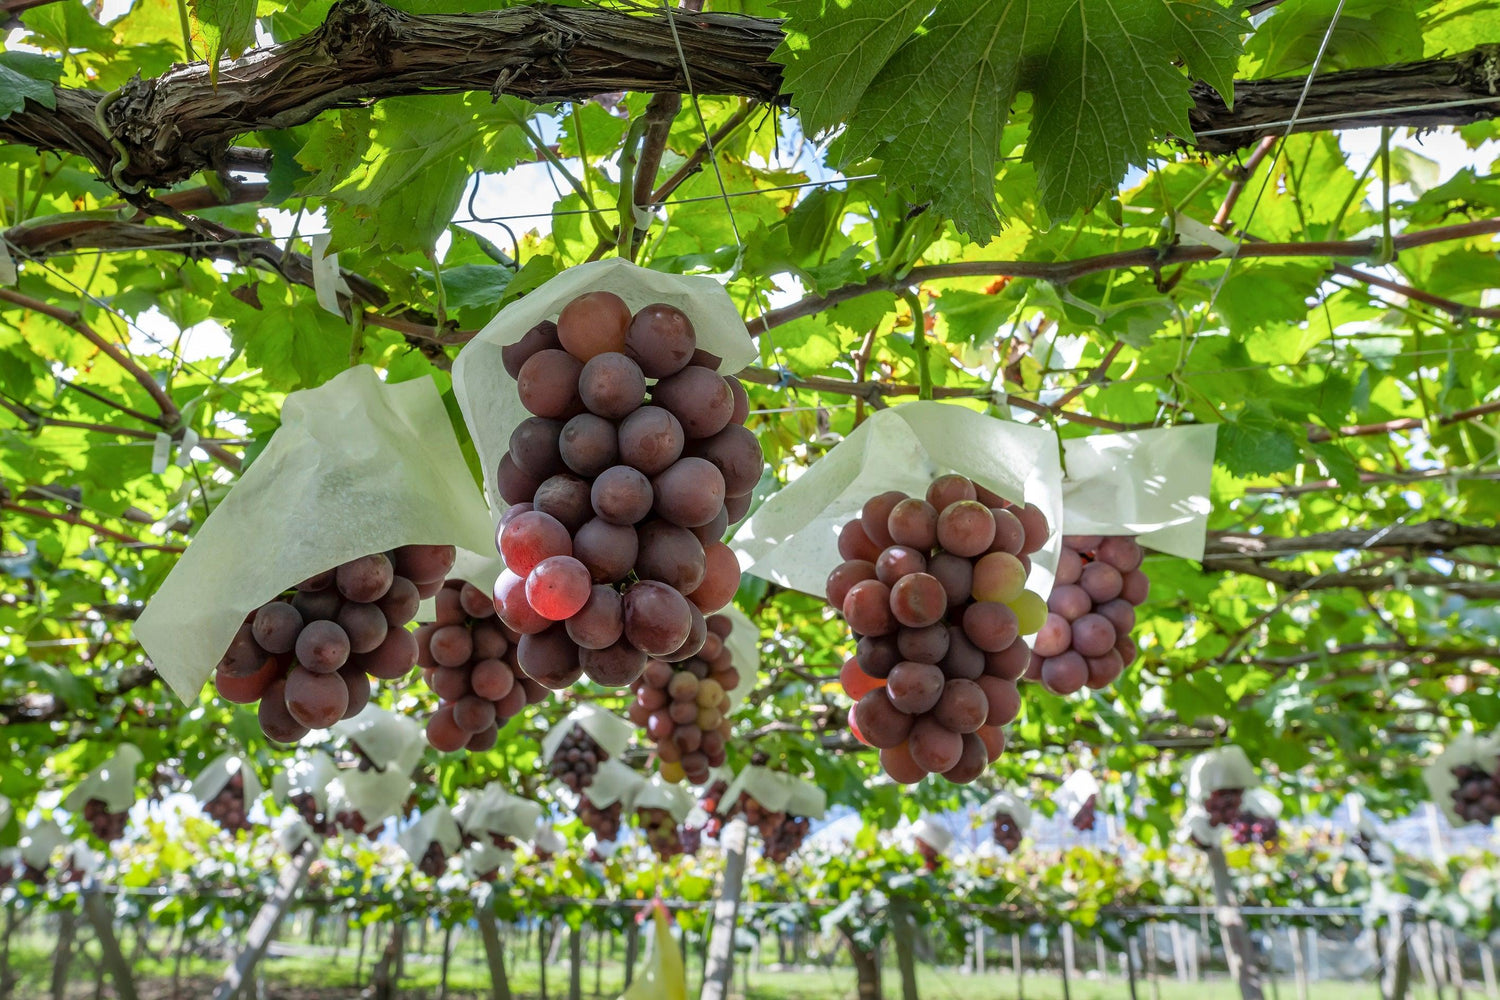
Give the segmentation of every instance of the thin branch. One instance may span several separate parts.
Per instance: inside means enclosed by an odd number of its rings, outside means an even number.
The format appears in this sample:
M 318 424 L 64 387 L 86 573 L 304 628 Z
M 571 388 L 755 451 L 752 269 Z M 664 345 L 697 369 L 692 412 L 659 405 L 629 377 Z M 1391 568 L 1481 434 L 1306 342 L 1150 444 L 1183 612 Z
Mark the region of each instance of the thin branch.
M 1490 319 L 1500 319 L 1500 307 L 1490 307 L 1470 305 L 1430 293 L 1391 279 L 1343 264 L 1335 264 L 1332 269 L 1334 274 L 1394 292 L 1414 301 L 1424 303 L 1456 317 L 1476 317 Z
M 13 501 L 0 501 L 0 509 L 31 517 L 57 521 L 83 527 L 99 535 L 125 544 L 134 548 L 179 553 L 185 551 L 184 546 L 146 542 L 135 537 L 87 520 L 72 512 L 56 512 L 17 503 Z
M 1236 167 L 1230 172 L 1231 183 L 1224 199 L 1211 222 L 1212 228 L 1221 230 L 1227 226 L 1230 212 L 1232 212 L 1247 183 L 1266 156 L 1270 153 L 1278 139 L 1277 135 L 1263 137 L 1250 156 L 1243 165 Z
M 681 95 L 662 93 L 653 96 L 644 113 L 647 124 L 635 170 L 632 198 L 632 208 L 639 210 L 653 204 L 652 194 L 673 122 L 681 107 Z M 634 219 L 628 220 L 621 219 L 622 232 L 628 223 L 632 228 L 632 235 L 628 248 L 628 256 L 633 259 L 646 234 L 646 229 L 637 225 Z
M 1425 421 L 1421 418 L 1400 418 L 1371 424 L 1346 426 L 1335 429 L 1316 427 L 1309 428 L 1308 438 L 1309 442 L 1324 442 L 1339 437 L 1370 436 L 1421 428 Z M 1466 421 L 1500 411 L 1500 399 L 1456 412 L 1439 415 L 1436 422 L 1440 425 L 1446 426 Z
M 123 414 L 153 425 L 160 425 L 160 417 L 154 417 L 110 398 L 89 388 L 59 377 L 58 382 L 65 387 L 95 400 Z
M 1051 404 L 1052 408 L 1059 411 L 1068 403 L 1081 394 L 1090 386 L 1100 384 L 1106 381 L 1109 367 L 1124 347 L 1124 342 L 1117 340 L 1108 350 L 1099 363 L 1093 367 L 1083 380 L 1071 388 Z
M 1363 473 L 1358 476 L 1361 483 L 1370 484 L 1390 483 L 1406 485 L 1435 480 L 1455 479 L 1473 481 L 1500 481 L 1500 470 L 1472 471 L 1457 469 L 1433 469 L 1412 473 Z M 1314 492 L 1349 489 L 1346 485 L 1335 479 L 1324 479 L 1295 484 L 1247 487 L 1245 493 L 1259 495 L 1284 495 L 1291 496 Z
M 1212 568 L 1217 571 L 1232 572 L 1261 578 L 1282 588 L 1298 592 L 1318 590 L 1343 589 L 1370 591 L 1432 587 L 1475 600 L 1500 600 L 1500 582 L 1462 580 L 1441 574 L 1420 572 L 1378 573 L 1344 572 L 1322 573 L 1278 569 L 1247 559 L 1223 559 L 1213 561 Z
M 701 169 L 711 150 L 719 148 L 725 139 L 750 117 L 756 109 L 756 104 L 746 103 L 717 129 L 710 133 L 709 140 L 701 143 L 678 169 L 651 194 L 648 201 L 638 203 L 643 205 L 660 206 L 687 180 Z
M 1500 527 L 1461 524 L 1443 519 L 1435 519 L 1413 524 L 1400 524 L 1375 528 L 1348 529 L 1288 537 L 1253 534 L 1212 533 L 1205 544 L 1204 566 L 1216 565 L 1225 561 L 1274 560 L 1311 552 L 1334 552 L 1370 548 L 1378 550 L 1396 549 L 1444 552 L 1470 546 L 1500 546 Z

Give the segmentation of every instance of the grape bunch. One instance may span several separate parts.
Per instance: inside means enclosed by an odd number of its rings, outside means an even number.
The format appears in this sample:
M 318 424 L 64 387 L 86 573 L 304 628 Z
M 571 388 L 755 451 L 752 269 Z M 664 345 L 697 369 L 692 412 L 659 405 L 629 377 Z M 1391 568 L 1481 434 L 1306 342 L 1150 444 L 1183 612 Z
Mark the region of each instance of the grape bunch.
M 1500 765 L 1492 772 L 1471 764 L 1461 764 L 1454 767 L 1451 772 L 1458 784 L 1452 793 L 1453 810 L 1461 818 L 1466 821 L 1488 824 L 1500 813 Z
M 339 810 L 334 817 L 334 822 L 337 828 L 343 829 L 358 835 L 363 835 L 371 841 L 375 841 L 385 829 L 384 821 L 371 828 L 362 813 L 356 810 Z
M 1138 654 L 1130 635 L 1135 625 L 1135 609 L 1149 596 L 1149 581 L 1141 567 L 1144 552 L 1131 536 L 1064 536 L 1054 587 L 1047 602 L 1048 612 L 1045 622 L 1032 640 L 1032 656 L 1027 675 L 1054 694 L 1069 695 L 1085 687 L 1099 690 L 1113 683 Z
M 676 782 L 685 779 L 698 786 L 707 782 L 711 768 L 722 766 L 726 758 L 725 745 L 731 730 L 729 693 L 737 688 L 741 680 L 724 640 L 731 631 L 733 622 L 725 615 L 710 615 L 706 621 L 707 633 L 698 652 L 677 664 L 652 659 L 631 688 L 635 698 L 626 713 L 632 722 L 644 727 L 655 744 L 664 780 Z
M 1095 827 L 1096 819 L 1096 795 L 1090 795 L 1080 807 L 1073 817 L 1072 826 L 1080 832 L 1092 831 Z
M 1019 825 L 1010 813 L 1001 812 L 996 814 L 993 820 L 992 833 L 994 842 L 1013 855 L 1018 852 L 1024 835 Z
M 810 819 L 780 812 L 779 819 L 773 824 L 764 822 L 758 826 L 763 839 L 763 851 L 766 858 L 773 863 L 778 864 L 784 863 L 802 844 L 810 831 Z
M 104 801 L 96 797 L 86 800 L 82 812 L 84 821 L 88 824 L 93 835 L 100 840 L 109 843 L 123 839 L 129 811 L 111 812 Z
M 524 672 L 551 689 L 566 688 L 582 675 L 605 687 L 624 687 L 642 675 L 649 657 L 677 662 L 696 654 L 705 639 L 704 616 L 726 606 L 739 586 L 739 562 L 721 538 L 747 512 L 764 463 L 758 440 L 745 426 L 749 398 L 738 380 L 715 371 L 720 360 L 697 349 L 693 326 L 684 312 L 666 304 L 647 305 L 632 316 L 624 301 L 609 292 L 590 292 L 567 303 L 555 323 L 543 321 L 502 352 L 506 369 L 517 381 L 520 401 L 533 416 L 517 424 L 497 473 L 500 495 L 510 507 L 501 522 L 496 543 L 507 567 L 495 584 L 494 603 L 503 621 L 521 636 L 517 656 Z
M 621 825 L 623 809 L 622 803 L 618 800 L 606 807 L 599 808 L 585 795 L 580 797 L 578 809 L 578 817 L 600 842 L 611 842 L 617 839 Z
M 941 852 L 926 841 L 920 838 L 915 838 L 915 850 L 921 858 L 927 871 L 934 872 L 940 868 L 943 860 Z
M 913 783 L 934 772 L 957 784 L 974 781 L 1005 748 L 1004 726 L 1018 715 L 1021 700 L 1016 685 L 1032 654 L 1021 636 L 1039 629 L 1047 614 L 1043 599 L 1024 588 L 1032 554 L 1044 545 L 1050 531 L 1045 517 L 1035 505 L 1016 506 L 958 474 L 934 479 L 924 498 L 911 498 L 895 490 L 875 496 L 839 533 L 838 548 L 845 561 L 830 573 L 825 590 L 828 602 L 841 613 L 858 638 L 857 653 L 840 671 L 841 686 L 856 702 L 848 718 L 856 738 L 879 749 L 882 768 L 897 782 Z
M 580 726 L 575 724 L 564 736 L 549 763 L 550 775 L 578 794 L 591 784 L 600 764 L 609 759 L 609 754 Z
M 717 839 L 722 831 L 723 824 L 733 817 L 739 810 L 739 803 L 721 815 L 720 808 L 722 798 L 728 787 L 727 782 L 723 780 L 716 780 L 703 794 L 700 804 L 709 817 L 704 827 L 704 831 L 707 836 Z
M 499 729 L 528 705 L 544 700 L 548 690 L 522 674 L 516 660 L 518 635 L 497 618 L 493 599 L 480 588 L 460 579 L 448 579 L 435 594 L 434 621 L 420 625 L 415 632 L 417 659 L 425 682 L 439 697 L 439 707 L 428 720 L 425 734 L 430 745 L 441 752 L 486 751 L 496 746 Z
M 651 807 L 640 807 L 635 810 L 637 823 L 644 830 L 648 844 L 660 860 L 665 861 L 683 853 L 685 849 L 679 829 L 670 812 L 664 809 Z
M 1237 788 L 1220 788 L 1211 792 L 1205 800 L 1204 806 L 1211 827 L 1229 826 L 1239 815 L 1242 807 L 1243 789 Z
M 415 617 L 421 599 L 435 595 L 456 556 L 452 545 L 407 545 L 389 552 L 361 556 L 299 583 L 294 590 L 260 606 L 247 617 L 215 670 L 215 688 L 226 700 L 243 705 L 259 702 L 258 717 L 265 736 L 278 743 L 295 743 L 313 729 L 325 729 L 362 711 L 371 696 L 371 678 L 398 680 L 417 663 L 417 643 L 405 625 Z
M 245 800 L 244 780 L 242 773 L 236 772 L 228 780 L 222 789 L 202 806 L 204 812 L 228 832 L 247 831 L 251 828 L 247 818 L 248 806 Z
M 704 828 L 684 826 L 681 830 L 679 836 L 682 847 L 682 854 L 689 856 L 696 856 L 701 848 L 703 840 Z
M 1272 847 L 1279 839 L 1279 823 L 1274 817 L 1263 816 L 1246 810 L 1239 813 L 1229 824 L 1231 836 L 1237 844 L 1244 845 L 1253 843 Z
M 442 846 L 434 839 L 428 845 L 423 855 L 416 866 L 419 871 L 431 878 L 437 879 L 446 871 L 447 856 Z
M 314 795 L 310 792 L 302 791 L 289 796 L 288 803 L 296 811 L 313 834 L 324 837 L 332 836 L 335 831 L 335 821 L 328 818 L 321 809 Z

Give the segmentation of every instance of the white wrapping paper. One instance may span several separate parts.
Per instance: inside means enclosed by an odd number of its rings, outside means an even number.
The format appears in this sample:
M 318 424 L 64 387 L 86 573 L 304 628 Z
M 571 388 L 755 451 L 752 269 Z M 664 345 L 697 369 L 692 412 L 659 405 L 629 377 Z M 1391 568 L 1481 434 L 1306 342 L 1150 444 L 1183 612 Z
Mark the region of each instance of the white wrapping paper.
M 648 270 L 621 259 L 613 258 L 571 267 L 501 311 L 459 352 L 453 368 L 454 390 L 482 463 L 487 494 L 496 520 L 506 507 L 496 488 L 496 473 L 514 427 L 530 415 L 519 402 L 515 381 L 504 369 L 500 349 L 518 340 L 541 320 L 556 319 L 564 304 L 588 291 L 610 291 L 620 296 L 633 312 L 650 303 L 667 303 L 684 311 L 693 323 L 699 347 L 724 359 L 718 371 L 731 375 L 754 361 L 759 354 L 733 302 L 716 279 L 710 277 L 673 275 Z
M 111 813 L 126 812 L 135 801 L 135 774 L 144 758 L 140 750 L 131 743 L 122 743 L 110 758 L 87 775 L 72 791 L 65 800 L 65 809 L 80 816 L 88 800 L 100 799 Z M 0 827 L 5 824 L 0 818 Z
M 4 795 L 0 795 L 0 828 L 4 828 L 9 823 L 13 813 L 10 799 Z
M 541 744 L 541 758 L 550 762 L 567 733 L 576 725 L 580 727 L 600 745 L 612 759 L 618 758 L 627 747 L 635 730 L 633 724 L 592 704 L 584 704 L 575 709 L 547 733 Z
M 1278 819 L 1283 811 L 1283 803 L 1275 794 L 1264 788 L 1254 788 L 1245 792 L 1242 798 L 1242 810 L 1263 818 Z
M 1227 828 L 1213 826 L 1206 810 L 1201 806 L 1193 805 L 1186 809 L 1176 831 L 1176 838 L 1179 843 L 1198 846 L 1206 849 L 1223 843 Z
M 281 428 L 199 530 L 133 629 L 157 670 L 184 702 L 193 702 L 248 613 L 302 580 L 353 558 L 407 544 L 456 544 L 478 552 L 492 546 L 492 521 L 462 455 L 438 391 L 430 378 L 386 385 L 369 366 L 357 366 L 317 388 L 289 394 L 283 406 Z
M 1187 799 L 1189 806 L 1201 806 L 1206 802 L 1210 794 L 1220 789 L 1249 789 L 1258 785 L 1259 781 L 1254 768 L 1242 748 L 1234 745 L 1227 745 L 1204 752 L 1191 760 L 1188 769 L 1187 780 L 1188 792 Z
M 1065 468 L 1063 532 L 1070 535 L 1135 535 L 1142 546 L 1199 562 L 1202 558 L 1211 504 L 1209 494 L 1217 434 L 1215 425 L 1203 424 L 1076 438 L 1062 442 Z
M 232 753 L 226 753 L 210 762 L 190 784 L 188 791 L 202 806 L 215 798 L 225 787 L 234 774 L 242 775 L 244 803 L 247 809 L 264 791 L 257 774 L 247 761 Z
M 616 759 L 611 759 L 601 764 L 591 783 L 580 792 L 596 807 L 604 810 L 616 802 L 621 802 L 622 811 L 628 811 L 633 808 L 636 795 L 647 781 L 640 773 Z
M 760 663 L 760 631 L 758 626 L 733 604 L 715 613 L 727 616 L 733 622 L 730 634 L 724 641 L 725 647 L 730 651 L 733 665 L 739 676 L 739 685 L 728 693 L 730 700 L 730 713 L 736 712 L 756 685 Z
M 1091 772 L 1084 770 L 1077 770 L 1071 773 L 1053 794 L 1053 800 L 1068 819 L 1074 818 L 1090 798 L 1096 798 L 1101 788 Z
M 385 770 L 393 768 L 408 775 L 421 758 L 426 746 L 424 728 L 413 719 L 387 710 L 376 705 L 370 705 L 355 718 L 336 723 L 332 729 L 333 733 L 354 743 L 376 767 Z
M 328 809 L 328 796 L 327 785 L 337 777 L 339 770 L 332 758 L 322 751 L 313 750 L 290 761 L 273 775 L 272 792 L 276 801 L 286 804 L 293 795 L 310 794 L 319 810 L 326 813 Z
M 439 805 L 426 811 L 412 824 L 398 835 L 398 844 L 414 864 L 419 863 L 431 844 L 436 842 L 448 857 L 452 857 L 459 849 L 462 843 L 462 836 L 452 813 L 446 805 Z
M 680 823 L 690 812 L 695 802 L 692 792 L 676 784 L 665 782 L 658 776 L 652 776 L 638 791 L 632 804 L 633 809 L 657 808 L 666 810 L 676 822 Z
M 413 783 L 407 774 L 395 770 L 381 771 L 372 769 L 367 771 L 345 770 L 328 785 L 329 808 L 335 814 L 346 810 L 360 813 L 369 829 L 400 813 L 413 787 Z
M 79 838 L 70 843 L 67 848 L 67 858 L 69 862 L 69 867 L 77 869 L 86 877 L 94 874 L 102 868 L 106 860 L 106 856 L 96 850 L 83 838 Z
M 976 813 L 976 824 L 985 824 L 993 821 L 997 815 L 1003 813 L 1010 816 L 1023 835 L 1030 826 L 1032 815 L 1030 807 L 1020 798 L 1009 792 L 1000 792 L 987 801 Z
M 461 854 L 461 868 L 465 876 L 472 881 L 488 876 L 492 872 L 498 872 L 499 878 L 506 878 L 515 870 L 514 852 L 501 849 L 488 841 L 480 840 L 465 847 Z
M 492 593 L 494 583 L 505 566 L 492 544 L 484 555 L 458 547 L 454 564 L 446 579 L 457 579 L 466 581 L 488 593 Z M 422 600 L 415 620 L 419 622 L 432 622 L 435 618 L 435 596 Z
M 66 835 L 55 821 L 49 818 L 38 821 L 24 831 L 18 846 L 21 860 L 26 864 L 38 870 L 44 870 L 49 867 L 52 854 L 58 848 L 67 843 L 68 839 Z
M 566 849 L 567 841 L 555 828 L 544 820 L 539 820 L 533 831 L 532 838 L 532 844 L 534 851 L 552 854 L 560 854 Z
M 929 818 L 923 817 L 916 822 L 908 829 L 908 835 L 913 842 L 920 840 L 940 855 L 946 856 L 953 845 L 954 837 L 950 831 Z
M 455 819 L 463 830 L 471 834 L 492 833 L 523 841 L 530 838 L 542 816 L 542 809 L 539 804 L 510 794 L 497 782 L 492 782 L 481 789 L 465 792 L 453 814 Z
M 1469 823 L 1453 810 L 1452 794 L 1459 784 L 1451 773 L 1453 768 L 1466 763 L 1492 773 L 1500 762 L 1500 733 L 1482 737 L 1464 733 L 1454 738 L 1447 748 L 1424 769 L 1423 777 L 1431 799 L 1454 826 L 1463 826 Z
M 827 795 L 821 788 L 788 774 L 752 764 L 743 769 L 726 790 L 720 801 L 720 811 L 724 812 L 733 807 L 743 795 L 749 795 L 765 809 L 813 819 L 821 819 L 826 815 Z
M 912 496 L 924 496 L 933 479 L 951 472 L 962 474 L 1012 502 L 1037 504 L 1053 529 L 1045 547 L 1033 555 L 1027 587 L 1043 596 L 1050 594 L 1059 549 L 1063 519 L 1063 483 L 1056 437 L 1049 431 L 988 416 L 954 404 L 926 401 L 905 404 L 876 412 L 789 485 L 772 495 L 736 532 L 731 542 L 745 572 L 818 597 L 824 593 L 828 573 L 842 561 L 837 550 L 838 533 L 844 524 L 858 514 L 868 499 L 888 490 L 901 490 Z

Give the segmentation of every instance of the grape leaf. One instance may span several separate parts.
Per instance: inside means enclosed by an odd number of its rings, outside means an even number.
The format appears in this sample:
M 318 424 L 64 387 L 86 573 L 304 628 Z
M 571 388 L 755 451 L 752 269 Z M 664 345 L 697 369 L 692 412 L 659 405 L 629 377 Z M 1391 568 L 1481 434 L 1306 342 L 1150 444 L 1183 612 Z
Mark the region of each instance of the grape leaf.
M 237 58 L 253 43 L 257 8 L 256 0 L 189 0 L 195 20 L 209 46 L 208 64 L 211 80 L 216 80 L 219 61 L 226 52 L 232 58 Z
M 784 45 L 775 57 L 786 65 L 795 103 L 810 132 L 828 128 L 841 108 L 846 125 L 833 153 L 844 166 L 870 156 L 881 160 L 886 178 L 917 201 L 928 202 L 976 239 L 992 235 L 997 227 L 996 186 L 1000 136 L 1017 93 L 1027 89 L 1036 99 L 1026 158 L 1037 165 L 1043 206 L 1056 218 L 1092 203 L 1132 165 L 1144 162 L 1152 141 L 1165 134 L 1188 135 L 1189 79 L 1173 64 L 1178 61 L 1229 96 L 1241 22 L 1224 0 L 942 0 L 880 67 L 872 65 L 915 13 L 903 5 L 886 6 L 886 19 L 858 30 L 837 23 L 843 10 L 834 4 L 810 0 L 790 5 L 786 31 L 803 42 Z
M 49 109 L 57 107 L 52 84 L 60 80 L 62 67 L 60 62 L 45 56 L 21 52 L 0 52 L 0 121 L 23 108 L 25 101 L 29 99 Z
M 1302 452 L 1295 425 L 1274 415 L 1268 406 L 1259 401 L 1252 401 L 1236 416 L 1219 426 L 1216 460 L 1232 474 L 1238 476 L 1269 475 L 1290 470 L 1297 464 Z

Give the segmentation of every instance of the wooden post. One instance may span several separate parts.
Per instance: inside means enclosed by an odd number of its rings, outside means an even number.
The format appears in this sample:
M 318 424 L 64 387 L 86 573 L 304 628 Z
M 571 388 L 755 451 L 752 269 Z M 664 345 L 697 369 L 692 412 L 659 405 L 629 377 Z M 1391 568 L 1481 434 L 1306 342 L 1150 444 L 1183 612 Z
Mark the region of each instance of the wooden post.
M 547 1000 L 547 967 L 549 956 L 549 949 L 545 935 L 550 922 L 539 922 L 537 933 L 539 968 L 540 977 L 539 984 L 541 1000 Z
M 1441 984 L 1436 968 L 1436 957 L 1432 954 L 1430 939 L 1421 925 L 1417 925 L 1412 928 L 1409 938 L 1410 947 L 1429 990 L 1437 1000 L 1442 1000 Z
M 1064 983 L 1066 984 L 1069 978 L 1076 974 L 1074 929 L 1070 923 L 1064 923 L 1061 929 L 1062 951 L 1062 957 L 1064 969 Z M 1065 999 L 1067 994 L 1065 985 Z
M 1012 960 L 1013 971 L 1016 979 L 1016 992 L 1017 1000 L 1024 1000 L 1024 969 L 1021 949 L 1022 945 L 1021 936 L 1017 933 L 1012 933 L 1011 938 Z
M 736 931 L 748 842 L 748 826 L 742 818 L 735 818 L 721 829 L 720 840 L 725 857 L 723 877 L 714 909 L 700 1000 L 727 1000 L 732 981 Z
M 82 909 L 93 927 L 101 949 L 101 967 L 113 981 L 119 1000 L 137 1000 L 137 993 L 130 965 L 125 958 L 113 929 L 113 912 L 95 886 L 84 890 L 82 894 Z
M 581 927 L 570 927 L 568 944 L 569 956 L 569 1000 L 581 1000 L 582 992 L 581 982 L 582 974 L 582 940 Z
M 636 914 L 627 910 L 628 916 L 626 944 L 624 988 L 628 988 L 632 984 L 639 941 L 639 925 L 635 919 Z
M 1404 915 L 1398 912 L 1391 915 L 1386 937 L 1386 955 L 1381 983 L 1382 1000 L 1405 1000 L 1410 978 L 1410 960 L 1405 938 Z
M 1154 921 L 1148 923 L 1146 927 L 1146 969 L 1152 1000 L 1160 1000 L 1160 988 L 1158 976 L 1157 926 Z
M 975 929 L 975 944 L 977 959 L 977 971 L 980 976 L 984 975 L 986 970 L 986 927 L 983 922 L 978 922 Z
M 1288 930 L 1291 946 L 1297 993 L 1299 1000 L 1309 1000 L 1309 983 L 1301 929 L 1293 924 Z
M 1180 923 L 1174 920 L 1169 924 L 1173 958 L 1178 981 L 1186 982 L 1188 978 L 1188 970 L 1186 950 L 1184 944 L 1185 933 Z
M 1457 937 L 1457 932 L 1451 927 L 1442 927 L 1442 934 L 1447 943 L 1448 963 L 1452 981 L 1455 987 L 1457 1000 L 1463 1000 L 1465 987 L 1464 972 L 1462 964 L 1462 954 Z
M 1139 960 L 1138 949 L 1138 933 L 1131 933 L 1127 939 L 1124 957 L 1127 975 L 1129 992 L 1131 1000 L 1138 1000 L 1136 976 L 1136 968 Z
M 1481 967 L 1484 981 L 1487 1000 L 1500 1000 L 1500 991 L 1497 991 L 1497 983 L 1494 957 L 1493 952 L 1487 940 L 1482 939 L 1478 942 Z
M 1207 851 L 1213 881 L 1217 916 L 1231 975 L 1238 980 L 1242 1000 L 1263 1000 L 1260 971 L 1245 924 L 1236 901 L 1227 864 L 1222 850 L 1216 846 Z
M 903 1000 L 919 1000 L 915 964 L 915 922 L 908 903 L 899 899 L 892 899 L 890 914 L 892 922 L 892 931 L 902 985 Z
M 1107 976 L 1107 962 L 1106 953 L 1102 937 L 1096 935 L 1094 939 L 1095 943 L 1096 961 L 1096 968 L 1101 978 Z
M 69 910 L 60 913 L 57 941 L 52 970 L 51 993 L 53 1000 L 66 1000 L 68 981 L 68 970 L 72 957 L 76 925 L 76 912 Z
M 294 855 L 291 864 L 285 868 L 276 887 L 257 913 L 248 930 L 245 945 L 223 975 L 213 995 L 213 1000 L 230 1000 L 240 991 L 263 956 L 274 935 L 277 926 L 291 903 L 317 852 L 316 846 L 306 841 Z
M 1308 974 L 1311 981 L 1317 981 L 1321 979 L 1320 957 L 1319 955 L 1320 939 L 1316 928 L 1308 928 L 1306 933 L 1308 945 L 1307 956 L 1309 972 Z
M 365 924 L 361 924 L 359 941 L 356 958 L 355 983 L 356 990 L 362 988 L 363 970 L 363 962 L 368 938 L 369 926 Z
M 878 952 L 874 949 L 865 950 L 856 943 L 853 928 L 846 922 L 840 922 L 838 928 L 847 945 L 857 977 L 857 1000 L 883 1000 L 881 977 L 881 969 Z
M 491 1000 L 512 1000 L 504 959 L 504 948 L 490 902 L 487 898 L 483 904 L 476 909 L 476 917 L 483 944 L 491 982 Z
M 437 1000 L 446 1000 L 448 989 L 448 979 L 452 945 L 453 927 L 450 923 L 444 930 L 440 968 L 440 981 Z
M 593 995 L 598 996 L 602 994 L 602 966 L 604 951 L 604 944 L 606 936 L 600 929 L 595 928 L 592 933 L 594 941 L 594 955 L 595 959 L 594 968 L 595 974 L 594 978 Z

